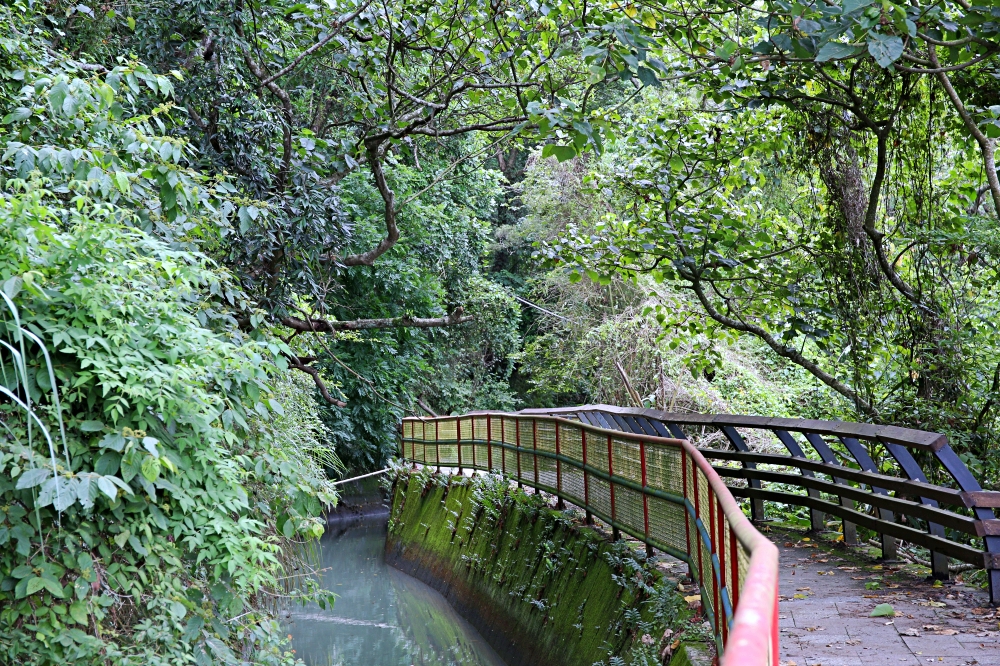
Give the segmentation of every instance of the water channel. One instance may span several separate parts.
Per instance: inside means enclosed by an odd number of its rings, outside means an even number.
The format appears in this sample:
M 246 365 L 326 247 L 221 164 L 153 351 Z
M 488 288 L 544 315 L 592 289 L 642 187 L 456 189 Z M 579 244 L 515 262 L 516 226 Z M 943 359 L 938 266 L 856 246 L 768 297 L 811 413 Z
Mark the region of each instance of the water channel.
M 321 541 L 321 555 L 324 568 L 323 585 L 338 595 L 334 608 L 323 610 L 315 606 L 288 608 L 286 622 L 296 654 L 309 666 L 506 666 L 500 658 L 470 624 L 462 618 L 438 592 L 421 582 L 387 565 L 383 557 L 387 523 L 387 513 L 349 521 L 331 523 Z

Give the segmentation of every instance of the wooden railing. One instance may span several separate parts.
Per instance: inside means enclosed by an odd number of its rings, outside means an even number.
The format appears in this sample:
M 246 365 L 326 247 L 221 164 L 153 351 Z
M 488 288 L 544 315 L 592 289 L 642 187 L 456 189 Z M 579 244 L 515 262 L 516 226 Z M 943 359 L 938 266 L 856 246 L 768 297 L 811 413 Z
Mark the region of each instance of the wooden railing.
M 611 526 L 616 538 L 622 532 L 688 563 L 692 576 L 699 582 L 705 612 L 714 629 L 723 666 L 778 664 L 778 627 L 777 608 L 778 574 L 777 549 L 753 527 L 710 462 L 685 439 L 644 432 L 627 432 L 596 425 L 584 419 L 525 413 L 479 413 L 453 417 L 404 419 L 401 429 L 400 457 L 414 463 L 442 468 L 477 469 L 506 475 L 520 483 L 556 495 L 561 506 L 568 501 Z
M 949 558 L 986 569 L 991 602 L 1000 604 L 1000 524 L 993 509 L 1000 507 L 1000 492 L 985 491 L 941 434 L 897 427 L 841 422 L 727 415 L 682 414 L 600 405 L 585 406 L 550 410 L 525 410 L 524 414 L 553 415 L 618 431 L 687 438 L 685 430 L 702 438 L 715 431 L 729 448 L 699 448 L 703 457 L 724 463 L 713 467 L 718 476 L 744 481 L 737 487 L 730 485 L 732 495 L 749 499 L 753 520 L 764 520 L 764 501 L 809 508 L 811 529 L 824 530 L 827 514 L 840 518 L 845 543 L 855 544 L 858 525 L 878 533 L 884 559 L 897 559 L 897 539 L 927 548 L 933 576 L 944 579 L 949 576 Z M 751 436 L 775 440 L 787 454 L 753 452 L 745 441 Z

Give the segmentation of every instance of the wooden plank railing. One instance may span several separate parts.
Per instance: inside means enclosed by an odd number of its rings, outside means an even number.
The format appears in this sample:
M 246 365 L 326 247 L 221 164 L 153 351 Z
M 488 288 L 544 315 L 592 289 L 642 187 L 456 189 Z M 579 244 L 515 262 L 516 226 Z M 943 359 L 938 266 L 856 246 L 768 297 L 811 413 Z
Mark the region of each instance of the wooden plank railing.
M 928 548 L 933 576 L 948 578 L 950 557 L 986 570 L 991 601 L 1000 604 L 1000 527 L 994 509 L 1000 507 L 1000 492 L 984 491 L 942 434 L 896 427 L 842 422 L 727 415 L 681 414 L 604 405 L 586 406 L 545 410 L 524 410 L 524 414 L 556 416 L 626 432 L 687 438 L 684 428 L 719 432 L 731 449 L 700 448 L 704 458 L 737 465 L 715 465 L 716 473 L 729 479 L 742 479 L 746 484 L 729 489 L 733 495 L 749 499 L 752 519 L 764 520 L 764 501 L 809 508 L 811 529 L 825 530 L 825 515 L 840 517 L 845 543 L 855 543 L 857 524 L 879 534 L 884 559 L 897 558 L 897 539 Z M 744 439 L 754 433 L 775 439 L 788 454 L 752 452 Z M 941 483 L 929 483 L 928 474 Z
M 714 629 L 722 665 L 776 666 L 778 662 L 778 625 L 777 608 L 778 574 L 777 549 L 751 525 L 730 490 L 704 455 L 686 440 L 649 432 L 622 432 L 585 421 L 543 414 L 485 412 L 460 416 L 404 419 L 401 428 L 400 457 L 417 464 L 461 469 L 470 468 L 508 475 L 519 483 L 556 495 L 561 506 L 565 501 L 583 508 L 589 521 L 594 515 L 612 527 L 615 538 L 624 533 L 687 562 L 692 575 L 699 583 L 705 612 Z

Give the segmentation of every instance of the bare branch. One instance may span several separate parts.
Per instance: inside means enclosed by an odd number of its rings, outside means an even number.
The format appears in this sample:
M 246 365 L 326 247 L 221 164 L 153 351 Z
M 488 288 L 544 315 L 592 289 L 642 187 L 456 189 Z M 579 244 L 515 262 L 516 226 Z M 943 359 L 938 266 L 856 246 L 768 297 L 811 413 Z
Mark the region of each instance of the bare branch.
M 1000 216 L 1000 181 L 996 172 L 995 155 L 995 146 L 994 141 L 985 136 L 969 113 L 952 85 L 948 75 L 943 71 L 937 71 L 937 77 L 963 122 L 966 128 L 979 145 L 983 159 L 987 179 L 994 203 L 996 213 Z M 928 45 L 929 55 L 936 68 L 939 66 L 935 45 Z
M 824 370 L 816 363 L 795 349 L 784 344 L 760 326 L 722 314 L 715 306 L 705 292 L 699 277 L 694 274 L 684 275 L 708 315 L 718 322 L 732 329 L 752 334 L 767 344 L 774 352 L 804 368 L 823 383 L 850 400 L 858 410 L 869 416 L 875 416 L 877 412 L 873 406 L 858 395 L 855 390 Z
M 369 144 L 367 151 L 370 169 L 374 177 L 377 188 L 384 201 L 384 217 L 386 228 L 386 235 L 376 247 L 366 252 L 350 255 L 342 259 L 341 263 L 346 266 L 372 265 L 375 260 L 395 245 L 399 237 L 399 232 L 396 222 L 395 193 L 388 187 L 379 154 L 380 146 L 376 144 Z
M 458 307 L 448 316 L 436 318 L 420 318 L 405 316 L 392 318 L 364 319 L 345 321 L 334 321 L 310 319 L 305 320 L 294 317 L 285 317 L 280 320 L 283 325 L 294 330 L 302 332 L 331 332 L 349 330 L 381 329 L 402 327 L 413 328 L 428 328 L 454 326 L 472 321 L 475 317 L 464 314 L 463 308 Z
M 330 394 L 317 369 L 303 362 L 303 359 L 293 356 L 286 355 L 291 367 L 310 375 L 313 379 L 319 391 L 324 399 L 329 403 L 338 407 L 346 407 L 347 403 L 343 401 L 333 398 Z
M 269 77 L 261 81 L 262 85 L 266 86 L 295 69 L 305 58 L 319 50 L 338 35 L 339 35 L 344 25 L 348 24 L 360 15 L 370 5 L 370 0 L 367 1 L 353 13 L 342 20 L 335 21 L 331 32 L 325 37 L 315 44 L 304 51 L 288 65 Z

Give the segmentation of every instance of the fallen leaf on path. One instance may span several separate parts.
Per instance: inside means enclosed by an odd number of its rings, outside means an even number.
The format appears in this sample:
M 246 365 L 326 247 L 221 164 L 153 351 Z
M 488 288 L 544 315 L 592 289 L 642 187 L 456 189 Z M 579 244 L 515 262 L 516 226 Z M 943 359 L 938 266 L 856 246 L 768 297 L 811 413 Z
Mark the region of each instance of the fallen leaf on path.
M 878 604 L 870 613 L 869 617 L 893 617 L 895 614 L 895 610 L 891 604 Z
M 919 631 L 915 628 L 907 628 L 900 632 L 902 635 L 919 637 L 920 635 Z

